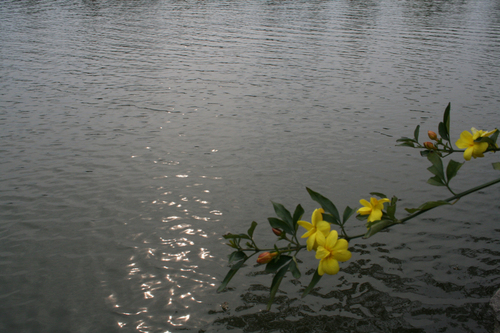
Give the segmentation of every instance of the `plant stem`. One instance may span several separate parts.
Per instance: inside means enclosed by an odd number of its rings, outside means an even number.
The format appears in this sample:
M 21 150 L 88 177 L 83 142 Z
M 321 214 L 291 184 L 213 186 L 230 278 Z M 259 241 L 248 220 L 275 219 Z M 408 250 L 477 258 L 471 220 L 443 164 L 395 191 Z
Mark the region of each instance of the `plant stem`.
M 500 178 L 493 180 L 465 191 L 457 194 L 449 198 L 444 200 L 444 201 L 449 202 L 460 199 L 462 197 L 480 190 L 493 185 L 500 182 Z M 437 207 L 437 206 L 426 209 L 422 210 L 421 210 L 398 221 L 398 223 L 403 223 L 419 215 L 432 209 Z
M 449 202 L 460 199 L 462 197 L 493 185 L 499 183 L 500 183 L 500 178 L 499 178 L 483 184 L 457 194 L 451 197 L 444 200 L 444 201 Z M 402 219 L 387 227 L 388 228 L 394 225 L 403 223 L 420 215 L 430 210 L 440 206 L 435 206 L 430 208 L 418 211 Z M 348 241 L 365 236 L 365 234 L 361 234 L 354 236 L 344 238 Z

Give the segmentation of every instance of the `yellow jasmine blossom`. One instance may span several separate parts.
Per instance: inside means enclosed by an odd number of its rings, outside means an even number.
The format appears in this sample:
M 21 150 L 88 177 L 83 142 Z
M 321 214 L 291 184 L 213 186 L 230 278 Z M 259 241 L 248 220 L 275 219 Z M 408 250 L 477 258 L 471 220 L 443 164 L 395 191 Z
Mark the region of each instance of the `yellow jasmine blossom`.
M 483 153 L 488 149 L 488 143 L 484 142 L 474 142 L 481 137 L 487 137 L 494 133 L 497 129 L 488 132 L 482 130 L 478 130 L 474 128 L 471 128 L 471 132 L 465 131 L 462 132 L 459 139 L 456 141 L 456 145 L 458 148 L 465 149 L 464 155 L 464 159 L 468 161 L 473 157 L 475 158 L 480 157 L 484 157 Z
M 339 261 L 344 262 L 350 259 L 352 255 L 350 251 L 348 251 L 348 242 L 344 239 L 338 239 L 338 231 L 332 230 L 326 238 L 322 233 L 318 233 L 317 239 L 318 245 L 316 253 L 316 259 L 321 259 L 318 268 L 318 274 L 322 275 L 325 273 L 331 275 L 337 274 L 339 271 Z
M 373 197 L 371 197 L 369 203 L 366 199 L 361 199 L 360 202 L 364 207 L 361 208 L 356 212 L 361 215 L 366 215 L 370 214 L 367 221 L 370 222 L 376 221 L 381 219 L 382 217 L 382 211 L 384 208 L 384 203 L 389 202 L 391 201 L 387 198 L 384 198 L 379 200 Z
M 314 210 L 312 216 L 311 223 L 301 220 L 296 223 L 305 228 L 308 231 L 300 237 L 303 238 L 307 238 L 307 250 L 310 251 L 314 249 L 315 251 L 318 245 L 316 240 L 318 235 L 320 234 L 324 237 L 326 237 L 330 231 L 330 223 L 323 221 L 322 214 L 325 211 L 321 208 Z

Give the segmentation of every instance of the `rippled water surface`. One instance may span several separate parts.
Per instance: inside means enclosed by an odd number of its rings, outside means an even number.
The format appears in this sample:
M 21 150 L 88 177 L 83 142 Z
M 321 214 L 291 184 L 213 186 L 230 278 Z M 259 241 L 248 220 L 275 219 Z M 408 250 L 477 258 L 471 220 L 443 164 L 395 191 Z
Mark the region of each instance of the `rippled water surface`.
M 452 102 L 452 136 L 472 126 L 489 129 L 497 127 L 500 98 L 500 5 L 496 0 L 460 1 L 249 1 L 99 0 L 0 1 L 0 331 L 5 332 L 328 332 L 492 332 L 494 321 L 487 302 L 499 286 L 500 264 L 499 188 L 492 187 L 463 199 L 454 208 L 442 208 L 369 239 L 352 244 L 353 257 L 336 276 L 324 278 L 310 296 L 299 297 L 318 262 L 309 253 L 303 253 L 302 279 L 285 278 L 271 312 L 264 312 L 271 278 L 250 265 L 240 271 L 226 292 L 215 293 L 228 269 L 224 233 L 245 231 L 253 219 L 259 223 L 256 233 L 263 242 L 274 240 L 265 219 L 273 214 L 270 199 L 291 208 L 302 202 L 307 220 L 315 206 L 305 191 L 306 185 L 330 198 L 340 207 L 355 206 L 373 190 L 400 197 L 403 207 L 415 207 L 425 200 L 449 197 L 443 189 L 426 185 L 428 162 L 414 151 L 394 146 L 400 136 L 410 136 L 418 123 L 424 132 L 436 129 L 447 103 Z M 486 159 L 465 164 L 457 181 L 457 191 L 497 176 Z M 363 232 L 363 222 L 354 222 L 353 233 Z

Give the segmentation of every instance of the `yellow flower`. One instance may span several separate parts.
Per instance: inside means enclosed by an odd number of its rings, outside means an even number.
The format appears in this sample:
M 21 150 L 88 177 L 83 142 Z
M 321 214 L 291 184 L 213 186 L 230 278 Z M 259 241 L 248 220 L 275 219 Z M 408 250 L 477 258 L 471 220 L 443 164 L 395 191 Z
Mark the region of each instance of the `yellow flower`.
M 387 198 L 384 198 L 380 200 L 375 199 L 377 198 L 371 197 L 369 202 L 363 199 L 359 201 L 364 207 L 360 208 L 357 212 L 358 214 L 363 215 L 367 215 L 369 214 L 368 220 L 366 221 L 371 222 L 376 221 L 381 219 L 382 217 L 382 211 L 384 208 L 384 203 L 389 202 L 391 201 Z
M 301 220 L 296 223 L 305 228 L 308 231 L 300 237 L 304 238 L 308 237 L 307 242 L 307 250 L 310 251 L 314 249 L 315 251 L 318 245 L 316 240 L 318 235 L 321 234 L 325 237 L 327 236 L 330 230 L 330 223 L 323 221 L 322 217 L 322 213 L 325 211 L 321 208 L 315 210 L 312 215 L 311 223 Z
M 325 273 L 331 275 L 337 274 L 339 271 L 339 265 L 338 261 L 344 262 L 350 259 L 352 255 L 350 251 L 348 251 L 348 242 L 344 239 L 338 239 L 338 231 L 332 230 L 326 238 L 322 233 L 318 233 L 317 239 L 318 245 L 316 253 L 316 259 L 321 259 L 318 268 L 318 274 L 322 275 Z
M 460 136 L 460 138 L 456 141 L 456 145 L 458 148 L 465 149 L 464 155 L 464 159 L 468 161 L 473 157 L 475 158 L 480 157 L 484 157 L 483 153 L 487 150 L 488 146 L 488 142 L 474 142 L 481 137 L 487 137 L 494 133 L 496 129 L 492 131 L 487 132 L 482 130 L 478 130 L 472 127 L 471 133 L 467 131 L 463 131 Z

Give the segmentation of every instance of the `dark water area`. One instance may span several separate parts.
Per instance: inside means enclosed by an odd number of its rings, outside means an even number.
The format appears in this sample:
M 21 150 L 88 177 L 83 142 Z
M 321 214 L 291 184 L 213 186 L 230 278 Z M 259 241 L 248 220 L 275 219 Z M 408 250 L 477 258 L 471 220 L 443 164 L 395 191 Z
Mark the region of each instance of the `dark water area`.
M 266 218 L 274 215 L 271 200 L 292 209 L 301 202 L 307 220 L 316 206 L 306 193 L 306 186 L 330 198 L 339 207 L 355 207 L 374 190 L 401 198 L 401 207 L 416 207 L 425 201 L 450 197 L 444 189 L 427 185 L 429 163 L 413 150 L 394 146 L 400 136 L 411 136 L 416 125 L 435 132 L 448 102 L 452 104 L 451 127 L 453 139 L 472 127 L 490 130 L 499 126 L 500 86 L 500 3 L 494 0 L 462 1 L 253 1 L 96 0 L 22 1 L 0 1 L 0 332 L 493 332 L 494 322 L 487 302 L 500 286 L 499 187 L 489 188 L 462 199 L 456 206 L 439 208 L 407 224 L 351 244 L 352 260 L 342 264 L 339 275 L 324 277 L 308 297 L 300 297 L 318 263 L 311 253 L 301 254 L 303 276 L 298 280 L 286 276 L 271 312 L 264 311 L 272 278 L 250 265 L 241 270 L 225 292 L 215 292 L 227 272 L 228 248 L 222 234 L 245 232 L 252 221 L 260 223 L 255 233 L 263 241 L 273 241 Z M 499 176 L 491 169 L 492 157 L 465 163 L 456 180 L 457 192 Z M 353 220 L 351 233 L 364 232 L 364 223 Z

